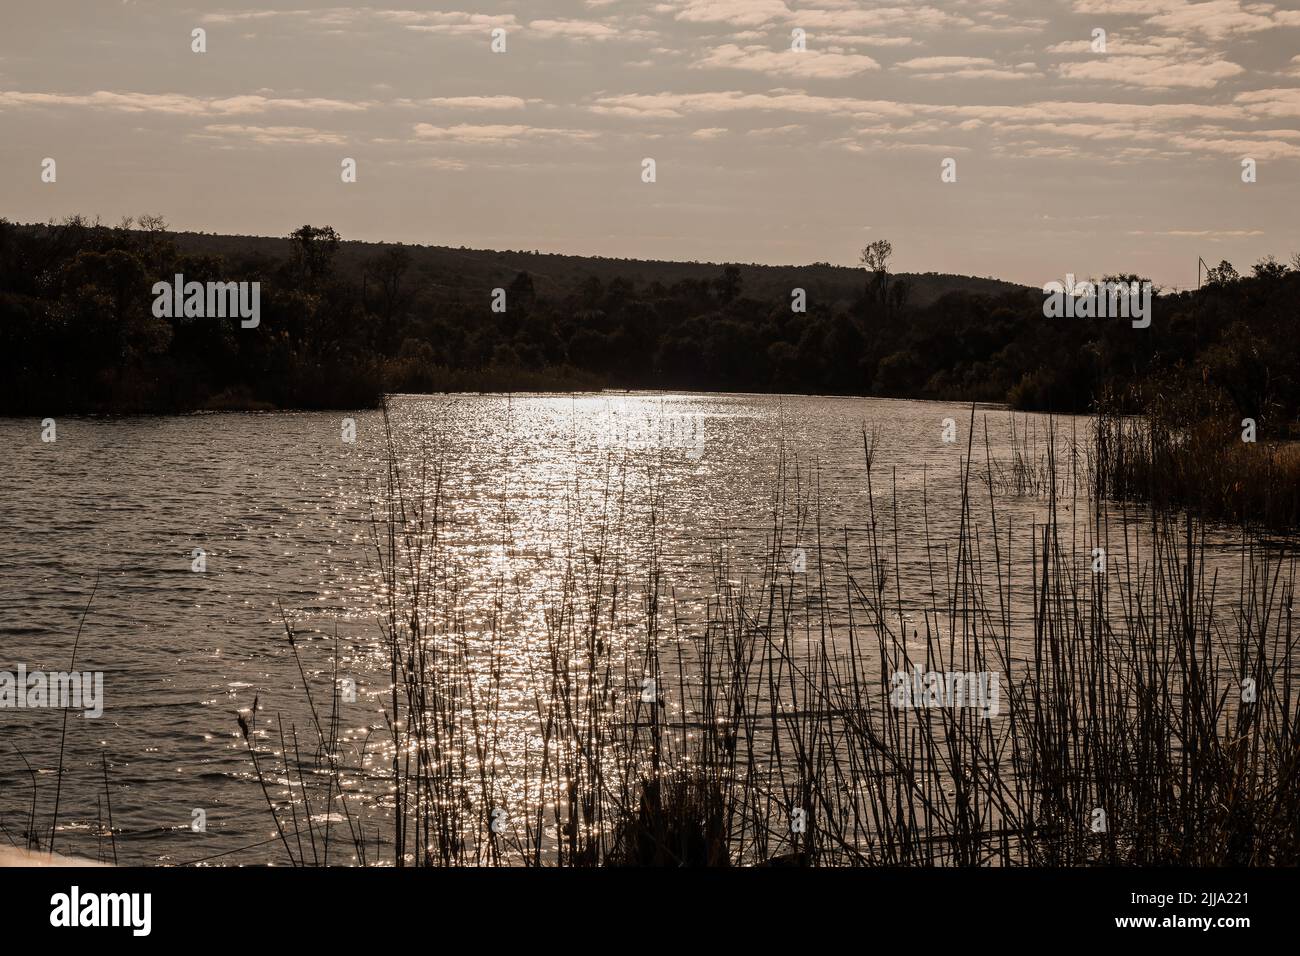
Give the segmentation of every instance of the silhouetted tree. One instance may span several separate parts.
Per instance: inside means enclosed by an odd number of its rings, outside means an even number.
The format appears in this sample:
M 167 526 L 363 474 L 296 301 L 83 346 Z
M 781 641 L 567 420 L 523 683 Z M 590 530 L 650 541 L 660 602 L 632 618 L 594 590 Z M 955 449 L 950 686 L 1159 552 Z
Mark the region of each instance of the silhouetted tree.
M 723 304 L 730 303 L 740 295 L 743 283 L 740 268 L 734 265 L 726 265 L 717 283 L 718 295 Z
M 877 297 L 882 305 L 887 305 L 887 300 L 889 281 L 889 263 L 893 253 L 892 245 L 888 240 L 880 239 L 869 243 L 862 251 L 860 255 L 860 263 L 873 274 L 873 281 Z
M 317 283 L 324 279 L 330 272 L 340 241 L 338 233 L 331 226 L 317 227 L 305 225 L 290 233 L 292 259 L 295 270 L 311 284 Z

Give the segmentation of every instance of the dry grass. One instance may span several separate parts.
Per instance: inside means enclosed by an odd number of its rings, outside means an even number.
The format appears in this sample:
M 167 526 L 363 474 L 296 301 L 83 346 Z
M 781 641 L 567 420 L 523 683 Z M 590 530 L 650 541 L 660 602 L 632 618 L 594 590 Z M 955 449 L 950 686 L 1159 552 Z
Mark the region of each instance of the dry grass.
M 1300 443 L 1276 441 L 1244 442 L 1241 421 L 1221 410 L 1211 410 L 1202 417 L 1156 402 L 1141 416 L 1131 417 L 1103 412 L 1096 420 L 1094 479 L 1097 497 L 1146 501 L 1161 509 L 1186 508 L 1206 519 L 1232 523 L 1256 529 L 1293 534 L 1300 526 Z

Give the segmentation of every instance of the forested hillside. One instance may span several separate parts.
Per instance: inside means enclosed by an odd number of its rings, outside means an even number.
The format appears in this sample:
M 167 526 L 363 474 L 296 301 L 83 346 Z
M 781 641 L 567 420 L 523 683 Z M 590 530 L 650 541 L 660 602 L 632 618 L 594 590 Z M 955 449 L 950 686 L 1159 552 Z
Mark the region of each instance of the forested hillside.
M 1200 292 L 1156 296 L 1151 327 L 1135 330 L 1127 320 L 1044 318 L 1042 291 L 989 280 L 939 275 L 892 275 L 886 257 L 861 270 L 823 265 L 779 267 L 652 262 L 344 242 L 332 228 L 304 226 L 283 239 L 171 234 L 155 216 L 111 228 L 77 219 L 46 227 L 0 223 L 0 411 L 15 413 L 179 411 L 204 408 L 355 407 L 374 404 L 385 391 L 655 388 L 883 395 L 1010 402 L 1020 408 L 1087 411 L 1104 391 L 1140 404 L 1152 389 L 1209 388 L 1269 429 L 1294 419 L 1300 394 L 1296 322 L 1300 274 L 1275 260 L 1262 261 L 1244 278 L 1224 262 Z M 151 289 L 179 273 L 189 282 L 260 282 L 260 323 L 245 329 L 237 319 L 156 316 Z

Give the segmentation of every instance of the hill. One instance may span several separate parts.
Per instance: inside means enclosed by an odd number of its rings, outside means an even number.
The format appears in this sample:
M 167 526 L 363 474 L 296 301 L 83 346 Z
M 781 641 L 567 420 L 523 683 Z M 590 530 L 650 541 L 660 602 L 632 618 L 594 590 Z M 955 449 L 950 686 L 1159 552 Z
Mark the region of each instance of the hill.
M 789 297 L 791 288 L 803 287 L 811 298 L 842 307 L 861 295 L 867 276 L 863 269 L 820 263 L 798 266 L 627 259 L 542 253 L 535 251 L 491 250 L 351 241 L 341 241 L 336 255 L 340 269 L 359 276 L 368 261 L 388 249 L 403 248 L 411 257 L 411 272 L 424 278 L 436 288 L 487 295 L 491 289 L 508 285 L 519 273 L 528 273 L 538 296 L 558 299 L 577 292 L 592 277 L 605 284 L 619 277 L 638 285 L 659 283 L 667 287 L 682 281 L 712 281 L 727 264 L 739 267 L 742 284 L 750 296 L 767 299 Z M 272 260 L 287 260 L 292 256 L 291 239 L 283 238 L 180 232 L 172 234 L 183 252 L 229 258 L 252 255 Z M 951 291 L 993 295 L 1026 287 L 996 279 L 928 272 L 895 274 L 894 279 L 907 282 L 911 304 L 927 306 Z

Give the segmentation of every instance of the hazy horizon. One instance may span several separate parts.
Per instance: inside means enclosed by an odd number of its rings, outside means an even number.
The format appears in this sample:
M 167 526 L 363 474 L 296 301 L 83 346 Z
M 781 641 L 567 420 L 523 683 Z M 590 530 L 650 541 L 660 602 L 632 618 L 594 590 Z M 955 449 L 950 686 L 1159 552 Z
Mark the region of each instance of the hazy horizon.
M 334 225 L 345 239 L 670 261 L 854 265 L 861 246 L 880 237 L 893 241 L 896 271 L 988 276 L 1035 286 L 1072 274 L 1139 273 L 1168 288 L 1195 286 L 1197 258 L 1231 260 L 1241 272 L 1267 253 L 1283 258 L 1300 249 L 1293 212 L 1300 197 L 1300 13 L 1270 2 L 1158 0 L 934 0 L 873 6 L 841 0 L 673 0 L 656 4 L 579 0 L 386 8 L 307 4 L 271 11 L 233 2 L 208 11 L 126 0 L 113 6 L 66 1 L 8 12 L 0 46 L 1 212 L 13 220 L 43 222 L 79 212 L 112 223 L 129 214 L 158 213 L 180 231 L 281 236 L 305 222 Z M 356 183 L 341 182 L 343 159 L 356 159 Z M 1242 159 L 1256 160 L 1257 182 L 1242 182 Z M 57 181 L 42 182 L 43 159 L 57 161 Z M 941 182 L 943 160 L 956 160 L 956 182 Z M 195 28 L 206 30 L 206 53 L 191 51 Z M 643 159 L 656 161 L 656 182 L 642 182 Z M 492 52 L 492 30 L 505 30 L 505 53 Z M 806 32 L 806 51 L 791 49 L 795 29 Z M 1106 52 L 1093 48 L 1097 29 L 1105 30 Z

